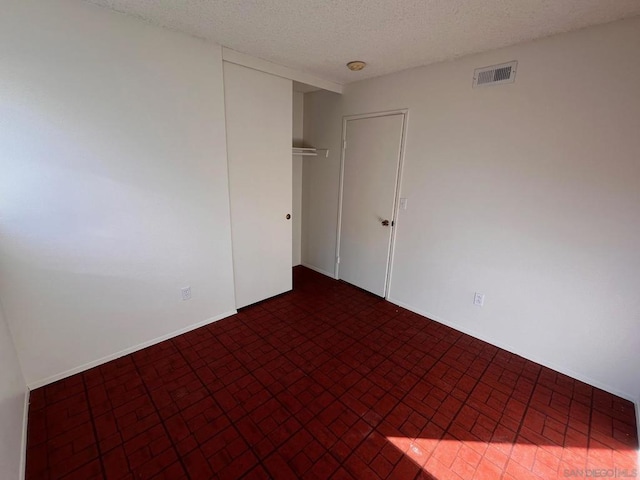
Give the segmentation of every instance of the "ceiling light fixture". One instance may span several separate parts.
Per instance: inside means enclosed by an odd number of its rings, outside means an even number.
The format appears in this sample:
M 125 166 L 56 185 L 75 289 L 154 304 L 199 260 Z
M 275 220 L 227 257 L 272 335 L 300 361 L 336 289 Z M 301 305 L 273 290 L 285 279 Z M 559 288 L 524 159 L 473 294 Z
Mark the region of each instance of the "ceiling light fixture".
M 366 64 L 365 62 L 361 61 L 352 61 L 346 64 L 346 66 L 352 71 L 359 71 L 365 68 Z

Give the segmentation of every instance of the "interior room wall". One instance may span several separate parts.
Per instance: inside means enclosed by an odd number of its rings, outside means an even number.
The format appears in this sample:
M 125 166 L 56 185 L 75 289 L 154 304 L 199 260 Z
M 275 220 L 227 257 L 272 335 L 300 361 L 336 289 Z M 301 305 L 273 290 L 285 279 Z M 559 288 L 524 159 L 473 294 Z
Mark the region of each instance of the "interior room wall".
M 304 136 L 307 143 L 317 148 L 329 149 L 328 157 L 303 157 L 302 216 L 303 220 L 302 237 L 302 264 L 327 275 L 333 276 L 335 267 L 336 232 L 338 205 L 341 154 L 342 108 L 341 95 L 324 90 L 305 94 L 304 115 Z
M 21 478 L 22 461 L 24 454 L 23 422 L 25 417 L 26 403 L 28 393 L 11 337 L 0 305 L 0 478 L 11 480 Z
M 302 234 L 302 190 L 303 160 L 303 156 L 293 156 L 293 166 L 292 170 L 293 174 L 293 186 L 292 193 L 293 197 L 292 212 L 293 247 L 292 252 L 292 266 L 301 265 Z M 293 130 L 292 134 L 293 142 L 293 146 L 304 146 L 303 120 L 304 118 L 304 92 L 293 91 L 293 102 L 292 116 Z
M 228 315 L 235 311 L 232 264 L 221 47 L 79 1 L 7 0 L 0 18 L 0 56 L 3 66 L 0 75 L 0 171 L 0 296 L 27 383 L 32 386 L 43 384 L 173 334 Z M 192 299 L 183 302 L 180 289 L 191 286 Z
M 408 210 L 399 212 L 390 301 L 636 402 L 640 401 L 640 297 L 636 291 L 640 281 L 640 136 L 637 131 L 640 124 L 640 62 L 636 51 L 640 41 L 640 18 L 634 18 L 348 85 L 336 104 L 325 103 L 324 92 L 307 94 L 305 106 L 305 136 L 339 146 L 341 116 L 409 108 L 405 163 L 400 196 L 408 198 Z M 339 160 L 335 157 L 305 170 L 305 261 L 329 273 L 334 265 Z M 519 61 L 515 83 L 472 89 L 473 69 L 513 60 Z M 474 291 L 486 294 L 484 307 L 473 306 Z

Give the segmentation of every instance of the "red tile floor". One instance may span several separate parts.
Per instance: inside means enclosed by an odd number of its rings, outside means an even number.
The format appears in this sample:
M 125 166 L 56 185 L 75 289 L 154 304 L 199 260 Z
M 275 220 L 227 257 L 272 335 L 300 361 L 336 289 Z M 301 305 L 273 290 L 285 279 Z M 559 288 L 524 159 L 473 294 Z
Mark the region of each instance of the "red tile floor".
M 637 468 L 637 431 L 633 404 L 403 309 L 353 287 L 299 267 L 294 270 L 294 291 L 245 309 L 234 316 L 32 392 L 29 423 L 27 474 L 28 479 L 145 479 L 326 478 L 470 479 L 585 478 L 607 468 L 630 474 Z

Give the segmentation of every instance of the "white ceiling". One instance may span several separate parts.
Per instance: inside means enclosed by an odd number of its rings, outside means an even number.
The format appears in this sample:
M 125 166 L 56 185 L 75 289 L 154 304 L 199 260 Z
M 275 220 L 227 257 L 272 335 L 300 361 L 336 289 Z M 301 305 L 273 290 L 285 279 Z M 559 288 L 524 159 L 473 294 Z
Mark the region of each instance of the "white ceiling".
M 229 48 L 343 84 L 481 51 L 493 49 L 541 37 L 640 14 L 640 0 L 86 0 L 93 3 L 143 18 L 150 22 L 214 41 Z M 345 64 L 355 59 L 366 61 L 369 67 L 360 72 L 347 71 Z

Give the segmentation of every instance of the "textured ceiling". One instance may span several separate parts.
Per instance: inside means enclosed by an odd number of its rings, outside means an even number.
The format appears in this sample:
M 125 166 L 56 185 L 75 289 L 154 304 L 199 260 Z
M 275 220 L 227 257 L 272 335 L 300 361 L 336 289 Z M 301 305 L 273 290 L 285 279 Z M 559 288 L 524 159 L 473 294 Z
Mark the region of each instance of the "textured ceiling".
M 481 51 L 497 48 L 545 36 L 640 14 L 640 0 L 86 0 L 93 3 L 143 18 L 150 22 L 214 41 L 229 48 L 343 84 Z M 357 59 L 366 61 L 369 65 L 363 72 L 350 72 L 345 67 L 346 62 Z

